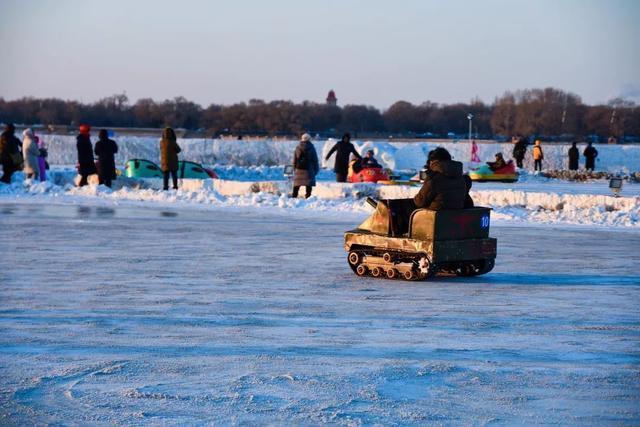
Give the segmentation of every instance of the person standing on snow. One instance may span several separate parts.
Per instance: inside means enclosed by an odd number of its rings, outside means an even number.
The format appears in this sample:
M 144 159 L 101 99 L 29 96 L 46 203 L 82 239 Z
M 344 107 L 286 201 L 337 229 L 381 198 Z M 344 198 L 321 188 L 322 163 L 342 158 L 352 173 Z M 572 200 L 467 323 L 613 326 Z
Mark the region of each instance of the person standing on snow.
M 13 124 L 7 124 L 4 131 L 0 136 L 0 161 L 3 167 L 3 174 L 0 181 L 5 183 L 10 184 L 12 175 L 15 171 L 19 170 L 23 161 L 21 153 L 21 144 L 19 140 L 15 135 L 15 128 Z
M 90 125 L 80 125 L 79 130 L 79 134 L 77 137 L 77 146 L 79 170 L 78 171 L 81 176 L 79 186 L 83 186 L 88 184 L 88 176 L 96 173 L 97 171 L 95 164 L 92 144 L 90 138 Z
M 579 168 L 579 151 L 576 145 L 577 144 L 574 140 L 571 147 L 568 151 L 569 165 L 568 163 L 569 169 L 570 170 L 578 170 Z
M 95 146 L 94 151 L 97 156 L 98 156 L 100 164 L 100 184 L 103 184 L 110 188 L 111 186 L 112 180 L 115 174 L 115 165 L 114 154 L 118 152 L 118 147 L 115 141 L 108 138 L 108 133 L 106 129 L 101 129 L 99 133 L 99 139 Z
M 163 131 L 160 145 L 161 169 L 163 173 L 163 188 L 166 192 L 168 189 L 168 185 L 169 175 L 171 174 L 172 181 L 174 190 L 177 190 L 178 186 L 177 182 L 178 160 L 178 154 L 181 150 L 177 143 L 177 139 L 174 130 L 167 126 Z
M 587 170 L 593 171 L 595 168 L 595 160 L 598 155 L 598 151 L 592 146 L 592 142 L 589 142 L 583 153 L 586 159 L 585 166 Z
M 526 153 L 527 147 L 527 143 L 525 137 L 518 137 L 517 142 L 516 142 L 512 153 L 515 160 L 518 168 L 523 168 L 523 161 Z
M 39 175 L 39 159 L 40 152 L 34 135 L 32 129 L 28 128 L 23 131 L 23 139 L 22 148 L 24 163 L 23 171 L 27 179 L 37 179 Z
M 534 166 L 534 171 L 542 171 L 542 161 L 544 157 L 542 149 L 540 140 L 536 140 L 535 143 L 533 150 Z
M 346 182 L 348 173 L 349 159 L 350 154 L 353 154 L 357 159 L 361 159 L 360 154 L 355 149 L 353 145 L 350 141 L 350 133 L 345 133 L 340 141 L 334 145 L 324 159 L 327 160 L 335 151 L 336 155 L 334 169 L 336 176 L 336 182 Z
M 35 139 L 39 150 L 38 164 L 39 168 L 39 177 L 41 182 L 46 181 L 46 171 L 48 167 L 46 160 L 48 153 L 43 139 L 35 135 Z
M 318 157 L 315 148 L 311 142 L 311 136 L 306 133 L 302 135 L 300 142 L 296 148 L 294 154 L 293 162 L 294 172 L 293 188 L 292 197 L 297 199 L 300 186 L 305 186 L 306 193 L 304 198 L 310 198 L 312 191 L 312 187 L 316 186 L 316 176 L 319 170 L 319 166 Z

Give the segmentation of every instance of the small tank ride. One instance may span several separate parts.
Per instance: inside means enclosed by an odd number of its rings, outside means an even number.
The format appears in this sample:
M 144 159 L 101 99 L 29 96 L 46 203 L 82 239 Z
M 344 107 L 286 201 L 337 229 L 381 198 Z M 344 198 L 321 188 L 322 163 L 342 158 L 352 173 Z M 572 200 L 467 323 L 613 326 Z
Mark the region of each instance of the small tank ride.
M 416 209 L 412 199 L 393 199 L 376 201 L 370 198 L 366 200 L 376 209 L 372 215 L 356 228 L 345 233 L 345 249 L 348 253 L 348 264 L 357 275 L 362 276 L 385 277 L 391 279 L 422 280 L 438 275 L 476 276 L 487 273 L 493 269 L 497 250 L 497 239 L 489 237 L 491 209 L 483 207 L 456 210 L 434 211 L 426 209 Z

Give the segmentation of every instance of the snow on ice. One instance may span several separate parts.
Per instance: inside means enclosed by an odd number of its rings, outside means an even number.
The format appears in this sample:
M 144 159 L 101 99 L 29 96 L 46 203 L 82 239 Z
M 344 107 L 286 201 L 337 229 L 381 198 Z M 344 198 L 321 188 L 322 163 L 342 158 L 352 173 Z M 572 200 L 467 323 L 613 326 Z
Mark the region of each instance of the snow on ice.
M 638 231 L 627 228 L 532 227 L 492 226 L 492 235 L 498 239 L 498 261 L 492 273 L 476 278 L 435 278 L 427 282 L 406 282 L 357 277 L 350 271 L 343 249 L 342 232 L 357 224 L 355 218 L 296 210 L 247 209 L 215 206 L 205 212 L 181 203 L 145 204 L 144 208 L 101 205 L 102 199 L 83 197 L 64 204 L 53 198 L 0 200 L 0 242 L 6 250 L 0 258 L 0 424 L 138 425 L 263 424 L 299 425 L 550 424 L 636 424 L 640 423 L 639 281 Z

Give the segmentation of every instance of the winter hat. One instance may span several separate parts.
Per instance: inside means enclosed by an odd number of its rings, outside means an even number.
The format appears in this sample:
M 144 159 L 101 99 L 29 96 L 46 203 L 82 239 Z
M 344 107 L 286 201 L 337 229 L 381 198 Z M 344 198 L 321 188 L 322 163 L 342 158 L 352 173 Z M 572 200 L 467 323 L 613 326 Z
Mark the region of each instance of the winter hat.
M 450 154 L 445 148 L 441 147 L 437 147 L 436 149 L 432 150 L 428 153 L 428 162 L 437 160 L 442 161 L 450 161 L 453 159 L 452 158 Z
M 307 133 L 306 133 L 301 136 L 301 141 L 304 142 L 309 142 L 311 140 L 311 136 Z
M 80 134 L 84 134 L 87 135 L 90 133 L 90 129 L 91 129 L 89 125 L 83 124 L 79 126 L 79 130 Z

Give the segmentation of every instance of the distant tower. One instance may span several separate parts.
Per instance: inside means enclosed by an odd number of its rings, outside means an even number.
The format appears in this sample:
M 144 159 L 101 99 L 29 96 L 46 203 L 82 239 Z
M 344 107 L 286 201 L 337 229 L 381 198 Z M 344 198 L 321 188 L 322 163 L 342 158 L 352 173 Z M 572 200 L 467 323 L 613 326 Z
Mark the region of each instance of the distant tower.
M 334 106 L 337 105 L 337 99 L 334 90 L 330 90 L 328 93 L 326 100 L 326 104 Z

